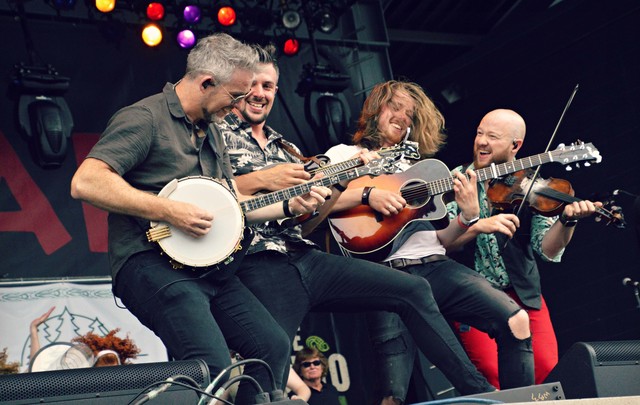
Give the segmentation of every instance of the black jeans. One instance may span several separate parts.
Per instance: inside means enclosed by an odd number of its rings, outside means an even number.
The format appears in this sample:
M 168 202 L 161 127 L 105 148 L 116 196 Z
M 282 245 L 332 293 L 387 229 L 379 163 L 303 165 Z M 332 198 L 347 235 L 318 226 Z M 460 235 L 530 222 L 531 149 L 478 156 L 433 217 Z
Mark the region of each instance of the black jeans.
M 442 313 L 447 319 L 458 321 L 475 327 L 487 333 L 495 339 L 498 347 L 500 384 L 503 389 L 534 385 L 534 365 L 531 339 L 519 340 L 513 335 L 508 324 L 508 319 L 522 308 L 505 293 L 493 287 L 486 279 L 476 272 L 452 260 L 445 260 L 423 264 L 408 266 L 401 270 L 411 274 L 426 279 L 431 286 L 436 302 Z M 378 395 L 395 397 L 404 401 L 415 357 L 415 345 L 407 330 L 395 314 L 387 312 L 375 312 L 367 315 L 377 358 L 377 368 L 380 374 L 376 387 L 380 390 Z
M 358 312 L 373 310 L 385 310 L 397 313 L 407 326 L 421 351 L 443 372 L 461 393 L 470 394 L 495 390 L 478 371 L 468 358 L 451 329 L 439 311 L 432 294 L 430 285 L 426 280 L 367 261 L 328 254 L 309 247 L 286 255 L 275 252 L 262 252 L 246 256 L 242 266 L 237 274 L 240 279 L 265 306 L 285 331 L 291 342 L 301 322 L 309 311 Z M 280 370 L 285 377 L 289 369 Z
M 164 288 L 168 283 L 193 277 L 189 270 L 173 270 L 166 259 L 153 250 L 132 256 L 118 275 L 115 287 L 115 293 L 135 316 L 158 336 L 166 347 L 170 356 L 177 360 L 203 359 L 208 366 L 213 380 L 223 368 L 231 364 L 229 348 L 234 349 L 245 358 L 265 360 L 273 369 L 280 370 L 287 367 L 290 354 L 290 340 L 264 307 L 246 287 L 234 275 L 223 281 L 218 280 L 221 275 L 200 279 L 196 278 L 186 281 L 181 281 Z M 267 370 L 260 364 L 246 364 L 244 372 L 258 381 L 264 391 L 272 391 L 272 382 Z M 238 393 L 236 404 L 254 404 L 255 390 L 244 383 Z M 283 385 L 281 372 L 275 376 L 277 388 Z

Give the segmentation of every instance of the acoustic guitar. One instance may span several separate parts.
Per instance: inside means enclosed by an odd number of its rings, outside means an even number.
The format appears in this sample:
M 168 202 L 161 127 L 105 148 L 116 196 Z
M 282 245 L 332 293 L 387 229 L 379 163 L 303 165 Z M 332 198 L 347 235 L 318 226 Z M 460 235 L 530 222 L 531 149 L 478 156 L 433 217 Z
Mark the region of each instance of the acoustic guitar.
M 386 217 L 366 205 L 360 205 L 351 209 L 331 214 L 328 220 L 331 232 L 337 243 L 344 249 L 354 255 L 367 255 L 389 246 L 408 224 L 417 220 L 437 221 L 447 218 L 447 210 L 443 195 L 453 189 L 453 178 L 447 166 L 437 159 L 425 159 L 415 164 L 402 173 L 386 174 L 373 179 L 357 179 L 350 182 L 348 188 L 360 188 L 367 186 L 398 192 L 407 202 L 405 208 L 396 215 Z M 555 150 L 500 164 L 495 164 L 476 171 L 478 182 L 496 178 L 522 170 L 553 162 L 569 165 L 580 162 L 601 162 L 601 157 L 597 149 L 590 143 L 578 142 L 567 146 L 562 144 Z

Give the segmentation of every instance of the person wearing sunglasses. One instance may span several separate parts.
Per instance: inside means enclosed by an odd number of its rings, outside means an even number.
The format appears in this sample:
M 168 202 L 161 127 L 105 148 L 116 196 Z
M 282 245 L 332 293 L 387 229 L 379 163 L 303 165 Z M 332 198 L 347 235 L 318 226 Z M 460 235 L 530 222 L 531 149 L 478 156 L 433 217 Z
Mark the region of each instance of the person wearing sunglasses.
M 307 403 L 310 405 L 340 405 L 339 394 L 333 385 L 326 382 L 326 378 L 328 374 L 328 362 L 324 354 L 315 348 L 311 348 L 305 347 L 296 353 L 293 369 L 302 379 L 307 386 L 311 389 L 311 395 Z

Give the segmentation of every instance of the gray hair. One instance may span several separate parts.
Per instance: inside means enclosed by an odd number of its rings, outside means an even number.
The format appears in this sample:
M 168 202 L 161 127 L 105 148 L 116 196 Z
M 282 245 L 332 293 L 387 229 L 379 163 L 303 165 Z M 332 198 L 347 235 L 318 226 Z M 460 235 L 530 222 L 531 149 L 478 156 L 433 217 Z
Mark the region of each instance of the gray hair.
M 185 76 L 193 78 L 199 74 L 208 73 L 213 74 L 217 82 L 224 83 L 229 81 L 234 70 L 239 69 L 255 71 L 258 61 L 258 54 L 254 48 L 235 39 L 229 35 L 224 33 L 216 33 L 199 40 L 196 45 L 190 52 L 187 58 L 187 64 Z

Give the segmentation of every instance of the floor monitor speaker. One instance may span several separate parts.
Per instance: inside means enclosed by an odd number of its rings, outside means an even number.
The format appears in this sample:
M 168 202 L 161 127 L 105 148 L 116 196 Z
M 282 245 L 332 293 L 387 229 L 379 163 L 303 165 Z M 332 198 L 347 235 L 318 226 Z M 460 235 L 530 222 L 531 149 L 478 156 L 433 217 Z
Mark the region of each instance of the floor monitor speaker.
M 467 397 L 470 402 L 476 400 L 475 404 L 480 400 L 498 401 L 498 403 L 519 403 L 549 401 L 564 400 L 565 397 L 562 385 L 556 381 L 552 383 L 548 383 L 498 391 L 480 394 L 475 394 L 457 398 L 455 399 L 459 401 Z M 456 404 L 463 404 L 466 402 L 456 402 Z
M 566 397 L 570 399 L 611 397 L 640 395 L 640 340 L 623 341 L 579 342 L 571 346 L 548 376 L 546 381 L 560 381 L 563 387 Z
M 0 375 L 0 403 L 13 405 L 38 403 L 117 404 L 128 404 L 143 390 L 150 385 L 176 375 L 188 376 L 203 388 L 210 384 L 210 376 L 208 366 L 201 360 L 184 360 L 158 363 L 145 363 L 115 366 L 36 372 L 8 375 Z M 173 403 L 196 403 L 199 395 L 187 388 L 171 388 L 154 399 L 154 404 Z

